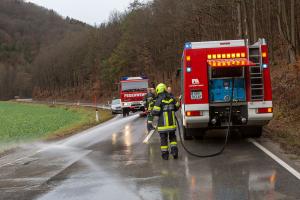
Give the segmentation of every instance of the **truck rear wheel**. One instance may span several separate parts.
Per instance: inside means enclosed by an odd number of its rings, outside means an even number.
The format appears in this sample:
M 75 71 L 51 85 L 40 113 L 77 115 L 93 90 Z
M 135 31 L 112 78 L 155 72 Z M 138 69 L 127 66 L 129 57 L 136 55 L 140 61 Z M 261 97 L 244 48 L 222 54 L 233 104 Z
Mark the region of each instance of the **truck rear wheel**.
M 192 134 L 192 130 L 189 128 L 187 128 L 183 126 L 183 139 L 186 140 L 192 140 L 193 139 Z
M 262 126 L 248 126 L 250 127 L 246 127 L 242 128 L 242 135 L 246 138 L 258 138 L 262 136 L 263 128 Z

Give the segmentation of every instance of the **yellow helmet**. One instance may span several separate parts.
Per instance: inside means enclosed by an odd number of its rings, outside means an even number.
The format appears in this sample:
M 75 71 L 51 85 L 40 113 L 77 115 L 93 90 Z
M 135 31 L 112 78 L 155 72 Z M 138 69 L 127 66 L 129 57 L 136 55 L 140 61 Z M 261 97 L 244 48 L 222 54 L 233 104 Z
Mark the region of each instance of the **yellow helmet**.
M 159 94 L 165 92 L 167 89 L 166 85 L 162 83 L 161 83 L 157 85 L 156 89 L 156 93 Z

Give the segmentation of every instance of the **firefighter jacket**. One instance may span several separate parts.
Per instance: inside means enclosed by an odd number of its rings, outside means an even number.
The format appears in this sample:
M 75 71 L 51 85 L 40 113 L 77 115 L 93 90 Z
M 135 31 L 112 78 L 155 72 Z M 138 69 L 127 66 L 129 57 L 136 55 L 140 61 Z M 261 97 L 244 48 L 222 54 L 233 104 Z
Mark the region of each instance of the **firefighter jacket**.
M 153 100 L 155 97 L 155 95 L 154 94 L 150 92 L 151 93 L 147 93 L 144 97 L 144 101 L 143 99 L 144 103 L 145 108 L 149 109 L 149 105 Z
M 176 99 L 171 97 L 168 93 L 164 92 L 164 93 L 159 94 L 157 98 L 153 108 L 152 113 L 153 116 L 157 116 L 159 117 L 157 125 L 157 128 L 158 132 L 170 132 L 175 131 L 177 127 L 175 117 L 175 113 L 179 108 L 179 104 L 176 100 Z

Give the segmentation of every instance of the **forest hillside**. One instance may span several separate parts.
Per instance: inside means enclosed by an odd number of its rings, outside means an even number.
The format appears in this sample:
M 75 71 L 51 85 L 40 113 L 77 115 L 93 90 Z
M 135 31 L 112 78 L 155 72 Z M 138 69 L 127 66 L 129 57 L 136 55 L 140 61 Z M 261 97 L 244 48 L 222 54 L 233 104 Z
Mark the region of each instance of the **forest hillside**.
M 20 0 L 1 0 L 0 3 L 0 99 L 10 99 L 16 96 L 28 97 L 32 96 L 33 86 L 33 82 L 34 62 L 44 48 L 48 48 L 49 46 L 59 44 L 60 41 L 64 39 L 66 35 L 71 34 L 78 35 L 90 28 L 81 22 L 71 19 L 63 19 L 53 11 L 42 8 L 30 3 L 25 3 Z

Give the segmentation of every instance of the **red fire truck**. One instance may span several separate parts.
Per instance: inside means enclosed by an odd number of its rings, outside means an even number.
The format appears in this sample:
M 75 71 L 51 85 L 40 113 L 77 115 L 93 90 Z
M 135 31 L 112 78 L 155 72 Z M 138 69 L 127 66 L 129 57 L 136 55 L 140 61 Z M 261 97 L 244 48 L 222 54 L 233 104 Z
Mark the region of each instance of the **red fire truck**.
M 247 40 L 231 40 L 219 41 L 197 42 L 186 43 L 183 51 L 181 73 L 182 109 L 181 108 L 183 131 L 184 139 L 191 139 L 194 137 L 202 137 L 208 129 L 227 127 L 229 121 L 231 121 L 231 126 L 235 127 L 248 137 L 259 137 L 262 133 L 262 126 L 268 123 L 273 118 L 272 97 L 272 93 L 268 55 L 268 48 L 265 39 L 260 39 L 255 44 L 249 45 Z M 229 120 L 229 110 L 232 110 L 231 120 Z
M 143 101 L 145 94 L 146 96 L 148 85 L 148 79 L 145 77 L 122 77 L 120 83 L 120 96 L 122 104 L 122 112 L 124 117 L 130 113 L 131 112 L 143 111 L 145 110 Z

